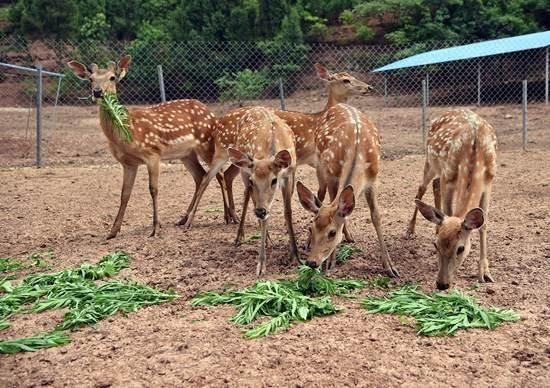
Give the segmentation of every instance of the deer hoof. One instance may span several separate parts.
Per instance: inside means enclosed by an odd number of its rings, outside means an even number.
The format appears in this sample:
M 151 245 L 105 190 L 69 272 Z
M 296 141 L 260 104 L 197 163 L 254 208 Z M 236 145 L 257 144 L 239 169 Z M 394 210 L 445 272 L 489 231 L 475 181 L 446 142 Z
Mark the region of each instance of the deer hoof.
M 116 237 L 118 233 L 118 231 L 111 231 L 106 237 L 105 239 L 108 240 L 112 239 Z
M 408 229 L 405 234 L 405 239 L 410 240 L 414 239 L 416 237 L 415 235 L 415 231 L 410 229 Z
M 479 275 L 478 278 L 479 282 L 482 283 L 488 282 L 493 283 L 494 281 L 494 279 L 491 274 L 488 271 L 484 273 Z
M 186 224 L 188 219 L 188 214 L 184 214 L 181 218 L 176 224 L 178 226 L 182 226 Z
M 265 264 L 261 262 L 260 261 L 257 265 L 256 273 L 257 277 L 260 277 L 264 272 L 265 274 Z
M 395 278 L 400 276 L 398 271 L 395 269 L 391 267 L 389 267 L 386 271 L 387 276 L 391 278 Z
M 153 229 L 150 235 L 149 236 L 150 238 L 157 237 L 161 234 L 160 233 L 161 225 L 159 224 L 153 226 Z

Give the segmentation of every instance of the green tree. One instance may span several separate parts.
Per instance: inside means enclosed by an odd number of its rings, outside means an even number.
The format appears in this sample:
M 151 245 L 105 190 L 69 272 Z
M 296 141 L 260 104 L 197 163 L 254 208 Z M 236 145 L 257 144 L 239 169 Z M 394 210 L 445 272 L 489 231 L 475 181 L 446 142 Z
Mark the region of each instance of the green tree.
M 300 21 L 300 16 L 296 7 L 291 7 L 289 15 L 285 16 L 282 21 L 280 31 L 276 38 L 285 42 L 296 43 L 303 43 L 303 34 Z
M 16 29 L 26 34 L 48 36 L 52 36 L 58 38 L 70 38 L 75 37 L 78 30 L 79 13 L 77 0 L 20 0 L 14 7 L 13 11 L 10 14 L 10 19 L 15 24 Z
M 272 38 L 276 36 L 280 29 L 283 19 L 289 11 L 289 7 L 286 0 L 259 0 L 258 5 L 258 10 L 257 23 L 259 37 L 264 38 Z

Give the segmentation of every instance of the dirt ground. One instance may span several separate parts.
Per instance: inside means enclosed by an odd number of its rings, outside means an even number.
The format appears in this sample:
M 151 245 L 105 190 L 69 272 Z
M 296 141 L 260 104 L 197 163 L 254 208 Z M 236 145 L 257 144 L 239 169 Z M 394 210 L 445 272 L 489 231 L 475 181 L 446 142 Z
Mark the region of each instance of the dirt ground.
M 120 274 L 158 287 L 175 289 L 181 297 L 172 303 L 145 308 L 127 316 L 117 315 L 94 326 L 74 331 L 70 345 L 35 352 L 0 356 L 0 387 L 37 386 L 118 386 L 458 386 L 542 387 L 550 385 L 550 176 L 547 171 L 550 160 L 549 109 L 537 105 L 529 111 L 533 125 L 527 154 L 521 150 L 520 120 L 517 107 L 482 108 L 478 110 L 496 126 L 500 143 L 499 165 L 491 207 L 489 230 L 489 262 L 496 282 L 475 288 L 479 236 L 473 236 L 473 249 L 459 273 L 455 286 L 475 296 L 481 303 L 516 309 L 523 319 L 491 331 L 480 330 L 460 331 L 455 337 L 437 338 L 421 337 L 393 316 L 369 314 L 355 302 L 340 298 L 335 301 L 346 309 L 339 314 L 295 325 L 288 331 L 256 340 L 244 340 L 240 328 L 229 322 L 233 307 L 192 308 L 188 300 L 199 291 L 221 288 L 229 284 L 240 287 L 254 283 L 258 243 L 232 246 L 237 225 L 224 225 L 219 190 L 214 184 L 208 188 L 191 231 L 185 232 L 174 225 L 191 198 L 192 179 L 179 163 L 163 165 L 160 181 L 160 216 L 163 226 L 160 238 L 148 238 L 152 214 L 145 170 L 141 168 L 120 235 L 111 241 L 104 238 L 117 212 L 122 173 L 109 154 L 97 123 L 96 108 L 62 108 L 56 113 L 59 126 L 46 135 L 46 168 L 21 167 L 32 163 L 32 152 L 23 158 L 24 127 L 18 120 L 22 113 L 4 108 L 0 129 L 0 180 L 3 186 L 0 201 L 0 256 L 23 257 L 35 251 L 53 251 L 55 258 L 50 260 L 56 269 L 97 261 L 105 253 L 123 249 L 133 256 L 131 267 Z M 405 240 L 404 234 L 423 165 L 418 109 L 378 110 L 371 112 L 382 131 L 385 156 L 380 177 L 379 200 L 388 249 L 402 276 L 394 284 L 416 281 L 426 290 L 434 289 L 437 266 L 431 225 L 419 218 L 416 240 Z M 333 276 L 371 279 L 381 272 L 379 249 L 365 201 L 359 200 L 350 223 L 362 253 L 336 269 Z M 268 278 L 292 277 L 293 266 L 281 264 L 288 253 L 280 195 L 276 201 L 270 229 L 274 245 L 269 249 Z M 19 316 L 12 327 L 0 333 L 0 340 L 52 329 L 62 312 Z M 295 227 L 302 247 L 310 218 L 294 196 Z M 299 170 L 298 178 L 315 188 L 315 172 L 307 167 Z M 247 220 L 247 234 L 255 233 L 256 223 L 251 215 Z M 237 207 L 241 203 L 241 182 L 235 184 Z M 318 101 L 306 110 L 316 110 L 323 102 Z M 368 288 L 358 292 L 359 296 L 374 292 Z M 291 109 L 306 108 L 296 102 Z

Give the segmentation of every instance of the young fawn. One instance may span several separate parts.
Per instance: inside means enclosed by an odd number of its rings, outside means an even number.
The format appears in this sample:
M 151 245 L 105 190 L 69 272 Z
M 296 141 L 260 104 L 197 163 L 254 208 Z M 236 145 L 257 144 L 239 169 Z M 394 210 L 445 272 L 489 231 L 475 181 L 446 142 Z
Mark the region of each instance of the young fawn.
M 296 165 L 296 155 L 294 147 L 294 135 L 288 126 L 268 109 L 257 107 L 248 110 L 239 120 L 239 130 L 234 141 L 236 148 L 227 148 L 231 163 L 240 168 L 245 188 L 244 199 L 241 218 L 236 240 L 236 244 L 240 244 L 244 237 L 244 227 L 247 208 L 251 196 L 253 202 L 256 216 L 259 220 L 261 231 L 261 248 L 256 272 L 258 276 L 265 272 L 266 264 L 266 252 L 267 224 L 276 191 L 280 187 L 284 203 L 284 215 L 289 236 L 291 257 L 298 261 L 298 253 L 292 220 L 291 200 L 294 190 L 294 185 Z
M 187 223 L 191 223 L 201 198 L 210 181 L 223 167 L 226 162 L 231 158 L 231 162 L 240 169 L 245 185 L 245 198 L 242 215 L 236 241 L 237 245 L 241 241 L 244 235 L 244 226 L 246 211 L 249 199 L 252 195 L 255 208 L 255 213 L 259 220 L 262 231 L 262 240 L 257 271 L 258 276 L 264 272 L 266 258 L 265 247 L 267 235 L 267 223 L 274 194 L 279 186 L 282 190 L 284 199 L 285 217 L 289 234 L 291 255 L 294 259 L 298 260 L 298 253 L 292 224 L 291 201 L 293 190 L 296 159 L 293 134 L 286 124 L 266 108 L 256 107 L 249 109 L 242 115 L 237 118 L 238 122 L 236 126 L 218 126 L 215 135 L 215 150 L 210 169 L 198 188 L 196 199 L 192 205 Z
M 444 113 L 438 120 L 433 122 L 427 138 L 427 153 L 422 184 L 419 187 L 415 202 L 416 206 L 406 234 L 414 236 L 417 209 L 428 220 L 437 225 L 437 236 L 435 244 L 439 261 L 439 271 L 436 284 L 438 289 L 443 290 L 449 288 L 455 273 L 469 253 L 471 244 L 471 231 L 479 228 L 480 238 L 480 257 L 478 267 L 478 281 L 483 282 L 493 282 L 487 257 L 487 217 L 492 184 L 496 171 L 497 138 L 493 127 L 478 115 L 469 110 L 455 110 Z M 435 204 L 435 208 L 420 201 L 432 179 Z
M 380 147 L 377 129 L 367 116 L 351 106 L 340 104 L 329 109 L 323 117 L 321 126 L 315 134 L 315 139 L 322 181 L 326 183 L 331 203 L 326 205 L 303 184 L 298 181 L 297 190 L 302 207 L 316 215 L 311 224 L 311 252 L 306 264 L 312 267 L 321 266 L 326 259 L 326 269 L 334 267 L 337 246 L 341 242 L 346 219 L 352 212 L 355 206 L 355 196 L 365 195 L 370 211 L 372 221 L 378 237 L 384 269 L 389 276 L 399 276 L 391 260 L 384 241 L 377 201 L 376 185 L 380 164 Z
M 108 113 L 101 106 L 99 110 L 101 128 L 108 141 L 111 153 L 123 167 L 123 181 L 119 211 L 107 239 L 114 238 L 120 230 L 124 215 L 132 190 L 139 165 L 146 164 L 149 175 L 149 188 L 153 205 L 153 228 L 151 236 L 158 234 L 160 227 L 157 208 L 158 184 L 160 161 L 166 159 L 181 159 L 192 175 L 197 187 L 206 173 L 197 159 L 197 155 L 207 162 L 211 161 L 213 154 L 213 134 L 215 119 L 206 106 L 197 100 L 176 100 L 146 108 L 129 109 L 129 129 L 131 133 L 131 140 L 127 142 L 118 136 Z M 75 61 L 70 61 L 68 65 L 77 77 L 91 82 L 93 100 L 101 99 L 107 93 L 116 94 L 116 85 L 126 74 L 131 62 L 131 56 L 123 56 L 117 64 L 111 62 L 103 70 L 93 63 L 90 67 Z M 218 175 L 218 180 L 223 183 L 222 178 Z
M 327 110 L 339 103 L 345 103 L 353 95 L 367 95 L 373 90 L 371 86 L 357 79 L 346 72 L 331 72 L 319 64 L 314 64 L 315 69 L 319 78 L 327 83 L 328 98 L 325 108 L 320 112 L 311 114 L 307 113 L 288 111 L 274 110 L 275 114 L 286 122 L 295 135 L 296 147 L 297 165 L 308 165 L 317 169 L 318 163 L 315 142 L 315 134 L 322 121 Z M 235 130 L 241 116 L 248 111 L 249 107 L 234 109 L 219 119 L 219 125 L 229 131 Z M 224 174 L 227 187 L 228 200 L 230 208 L 233 202 L 232 184 L 235 174 L 229 170 Z M 319 199 L 323 200 L 326 193 L 326 183 L 322 182 L 322 174 L 318 171 L 319 188 L 318 195 Z M 346 236 L 346 241 L 352 242 L 353 238 L 345 227 L 344 232 Z

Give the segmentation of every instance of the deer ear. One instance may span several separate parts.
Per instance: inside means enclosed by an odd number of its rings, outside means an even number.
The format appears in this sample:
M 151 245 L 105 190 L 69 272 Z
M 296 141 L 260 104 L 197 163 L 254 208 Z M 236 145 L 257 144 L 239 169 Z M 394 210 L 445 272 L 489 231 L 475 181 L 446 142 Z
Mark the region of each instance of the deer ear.
M 296 186 L 298 194 L 299 199 L 302 206 L 307 210 L 315 214 L 318 213 L 321 206 L 321 202 L 302 182 L 298 181 Z
M 122 56 L 119 61 L 117 67 L 117 72 L 118 80 L 121 80 L 126 74 L 131 63 L 132 58 L 128 55 L 124 56 Z
M 467 213 L 461 227 L 465 230 L 472 230 L 477 229 L 483 226 L 484 222 L 484 214 L 482 208 L 474 208 Z
M 75 61 L 71 61 L 67 63 L 68 66 L 78 78 L 85 80 L 89 80 L 89 78 L 91 74 L 90 70 L 83 64 L 79 62 Z
M 275 167 L 280 169 L 284 169 L 288 168 L 291 164 L 292 162 L 292 158 L 290 152 L 287 150 L 280 150 L 276 155 L 273 162 Z
M 331 80 L 332 76 L 328 69 L 322 65 L 318 63 L 317 62 L 314 66 L 315 69 L 317 73 L 318 77 L 326 81 L 327 81 Z
M 339 202 L 337 211 L 337 215 L 344 218 L 350 215 L 354 209 L 355 205 L 354 189 L 350 184 L 344 188 L 339 197 Z
M 251 168 L 252 166 L 252 159 L 248 155 L 244 153 L 239 150 L 232 148 L 228 148 L 228 152 L 231 163 L 235 165 L 240 168 Z
M 423 216 L 425 218 L 429 221 L 438 225 L 441 225 L 445 217 L 444 213 L 437 209 L 417 199 L 415 201 L 416 206 L 420 212 Z
M 117 68 L 117 64 L 115 62 L 111 61 L 107 63 L 107 70 L 114 72 L 116 72 Z

